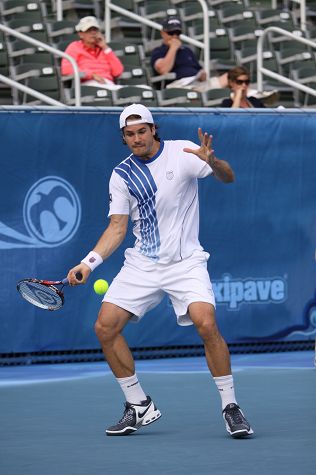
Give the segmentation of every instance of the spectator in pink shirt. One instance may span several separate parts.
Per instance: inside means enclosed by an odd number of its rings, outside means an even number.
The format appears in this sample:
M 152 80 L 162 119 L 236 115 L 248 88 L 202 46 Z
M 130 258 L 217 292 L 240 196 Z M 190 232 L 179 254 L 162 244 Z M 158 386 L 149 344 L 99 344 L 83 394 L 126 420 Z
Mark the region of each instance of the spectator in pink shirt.
M 71 56 L 76 60 L 79 70 L 83 75 L 81 80 L 84 85 L 109 88 L 115 88 L 115 79 L 121 75 L 124 69 L 123 65 L 119 59 L 107 45 L 101 32 L 99 24 L 96 18 L 92 16 L 88 16 L 81 19 L 76 27 L 80 40 L 71 42 L 66 49 L 65 52 Z M 73 70 L 71 63 L 64 58 L 61 63 L 61 71 L 62 75 L 73 75 Z

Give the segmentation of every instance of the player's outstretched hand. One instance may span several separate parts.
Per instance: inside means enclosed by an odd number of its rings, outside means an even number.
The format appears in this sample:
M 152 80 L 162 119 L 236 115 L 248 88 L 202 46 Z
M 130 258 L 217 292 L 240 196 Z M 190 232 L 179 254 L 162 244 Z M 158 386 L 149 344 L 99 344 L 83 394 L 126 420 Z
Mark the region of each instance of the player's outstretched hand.
M 68 273 L 67 277 L 70 285 L 73 286 L 84 284 L 87 280 L 91 272 L 90 268 L 85 264 L 84 263 L 80 263 L 80 264 L 71 269 Z M 82 275 L 82 280 L 78 280 L 76 276 L 79 273 L 83 274 Z
M 196 149 L 184 148 L 183 151 L 185 152 L 194 154 L 202 160 L 206 162 L 211 166 L 212 166 L 212 162 L 213 164 L 216 159 L 215 158 L 214 151 L 212 148 L 212 139 L 213 139 L 212 135 L 208 134 L 207 132 L 203 133 L 201 128 L 198 128 L 198 133 L 201 144 L 200 148 Z

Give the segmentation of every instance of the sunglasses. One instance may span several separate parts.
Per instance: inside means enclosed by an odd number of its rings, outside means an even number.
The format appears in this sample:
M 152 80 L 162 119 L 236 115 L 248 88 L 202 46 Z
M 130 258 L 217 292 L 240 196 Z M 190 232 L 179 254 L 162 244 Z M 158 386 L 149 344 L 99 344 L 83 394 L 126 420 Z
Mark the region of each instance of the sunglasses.
M 181 35 L 182 32 L 179 30 L 173 30 L 175 31 L 170 31 L 166 33 L 170 36 L 177 35 L 177 36 Z
M 250 80 L 249 79 L 245 80 L 236 79 L 235 81 L 237 85 L 241 85 L 244 84 L 248 85 L 250 84 Z

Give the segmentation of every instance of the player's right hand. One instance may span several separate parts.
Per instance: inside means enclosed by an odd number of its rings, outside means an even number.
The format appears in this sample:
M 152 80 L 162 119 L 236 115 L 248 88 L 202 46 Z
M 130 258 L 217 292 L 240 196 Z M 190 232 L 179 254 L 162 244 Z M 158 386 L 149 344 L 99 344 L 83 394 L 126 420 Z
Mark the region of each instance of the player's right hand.
M 74 286 L 82 284 L 84 284 L 87 280 L 91 272 L 91 270 L 86 264 L 82 263 L 80 263 L 80 264 L 74 267 L 70 270 L 69 271 L 67 277 L 70 286 Z M 80 280 L 79 281 L 76 277 L 77 272 L 82 274 L 82 279 Z

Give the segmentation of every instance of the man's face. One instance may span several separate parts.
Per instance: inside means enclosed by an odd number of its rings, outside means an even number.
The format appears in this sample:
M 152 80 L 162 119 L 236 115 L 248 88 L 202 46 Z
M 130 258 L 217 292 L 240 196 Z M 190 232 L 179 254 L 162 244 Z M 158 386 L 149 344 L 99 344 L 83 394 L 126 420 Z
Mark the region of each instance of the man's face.
M 123 132 L 124 138 L 128 146 L 133 153 L 137 156 L 148 159 L 154 156 L 157 152 L 159 148 L 159 142 L 155 141 L 154 137 L 155 133 L 155 128 L 153 125 L 152 129 L 148 124 L 144 123 L 145 124 L 141 124 L 129 125 L 123 128 Z
M 164 43 L 168 45 L 169 45 L 173 38 L 179 39 L 181 32 L 179 29 L 175 29 L 175 30 L 169 32 L 162 30 L 160 32 L 162 38 Z
M 95 47 L 98 43 L 100 36 L 100 31 L 99 29 L 95 27 L 90 27 L 87 31 L 83 32 L 79 32 L 79 36 L 82 41 L 86 46 L 91 47 Z

